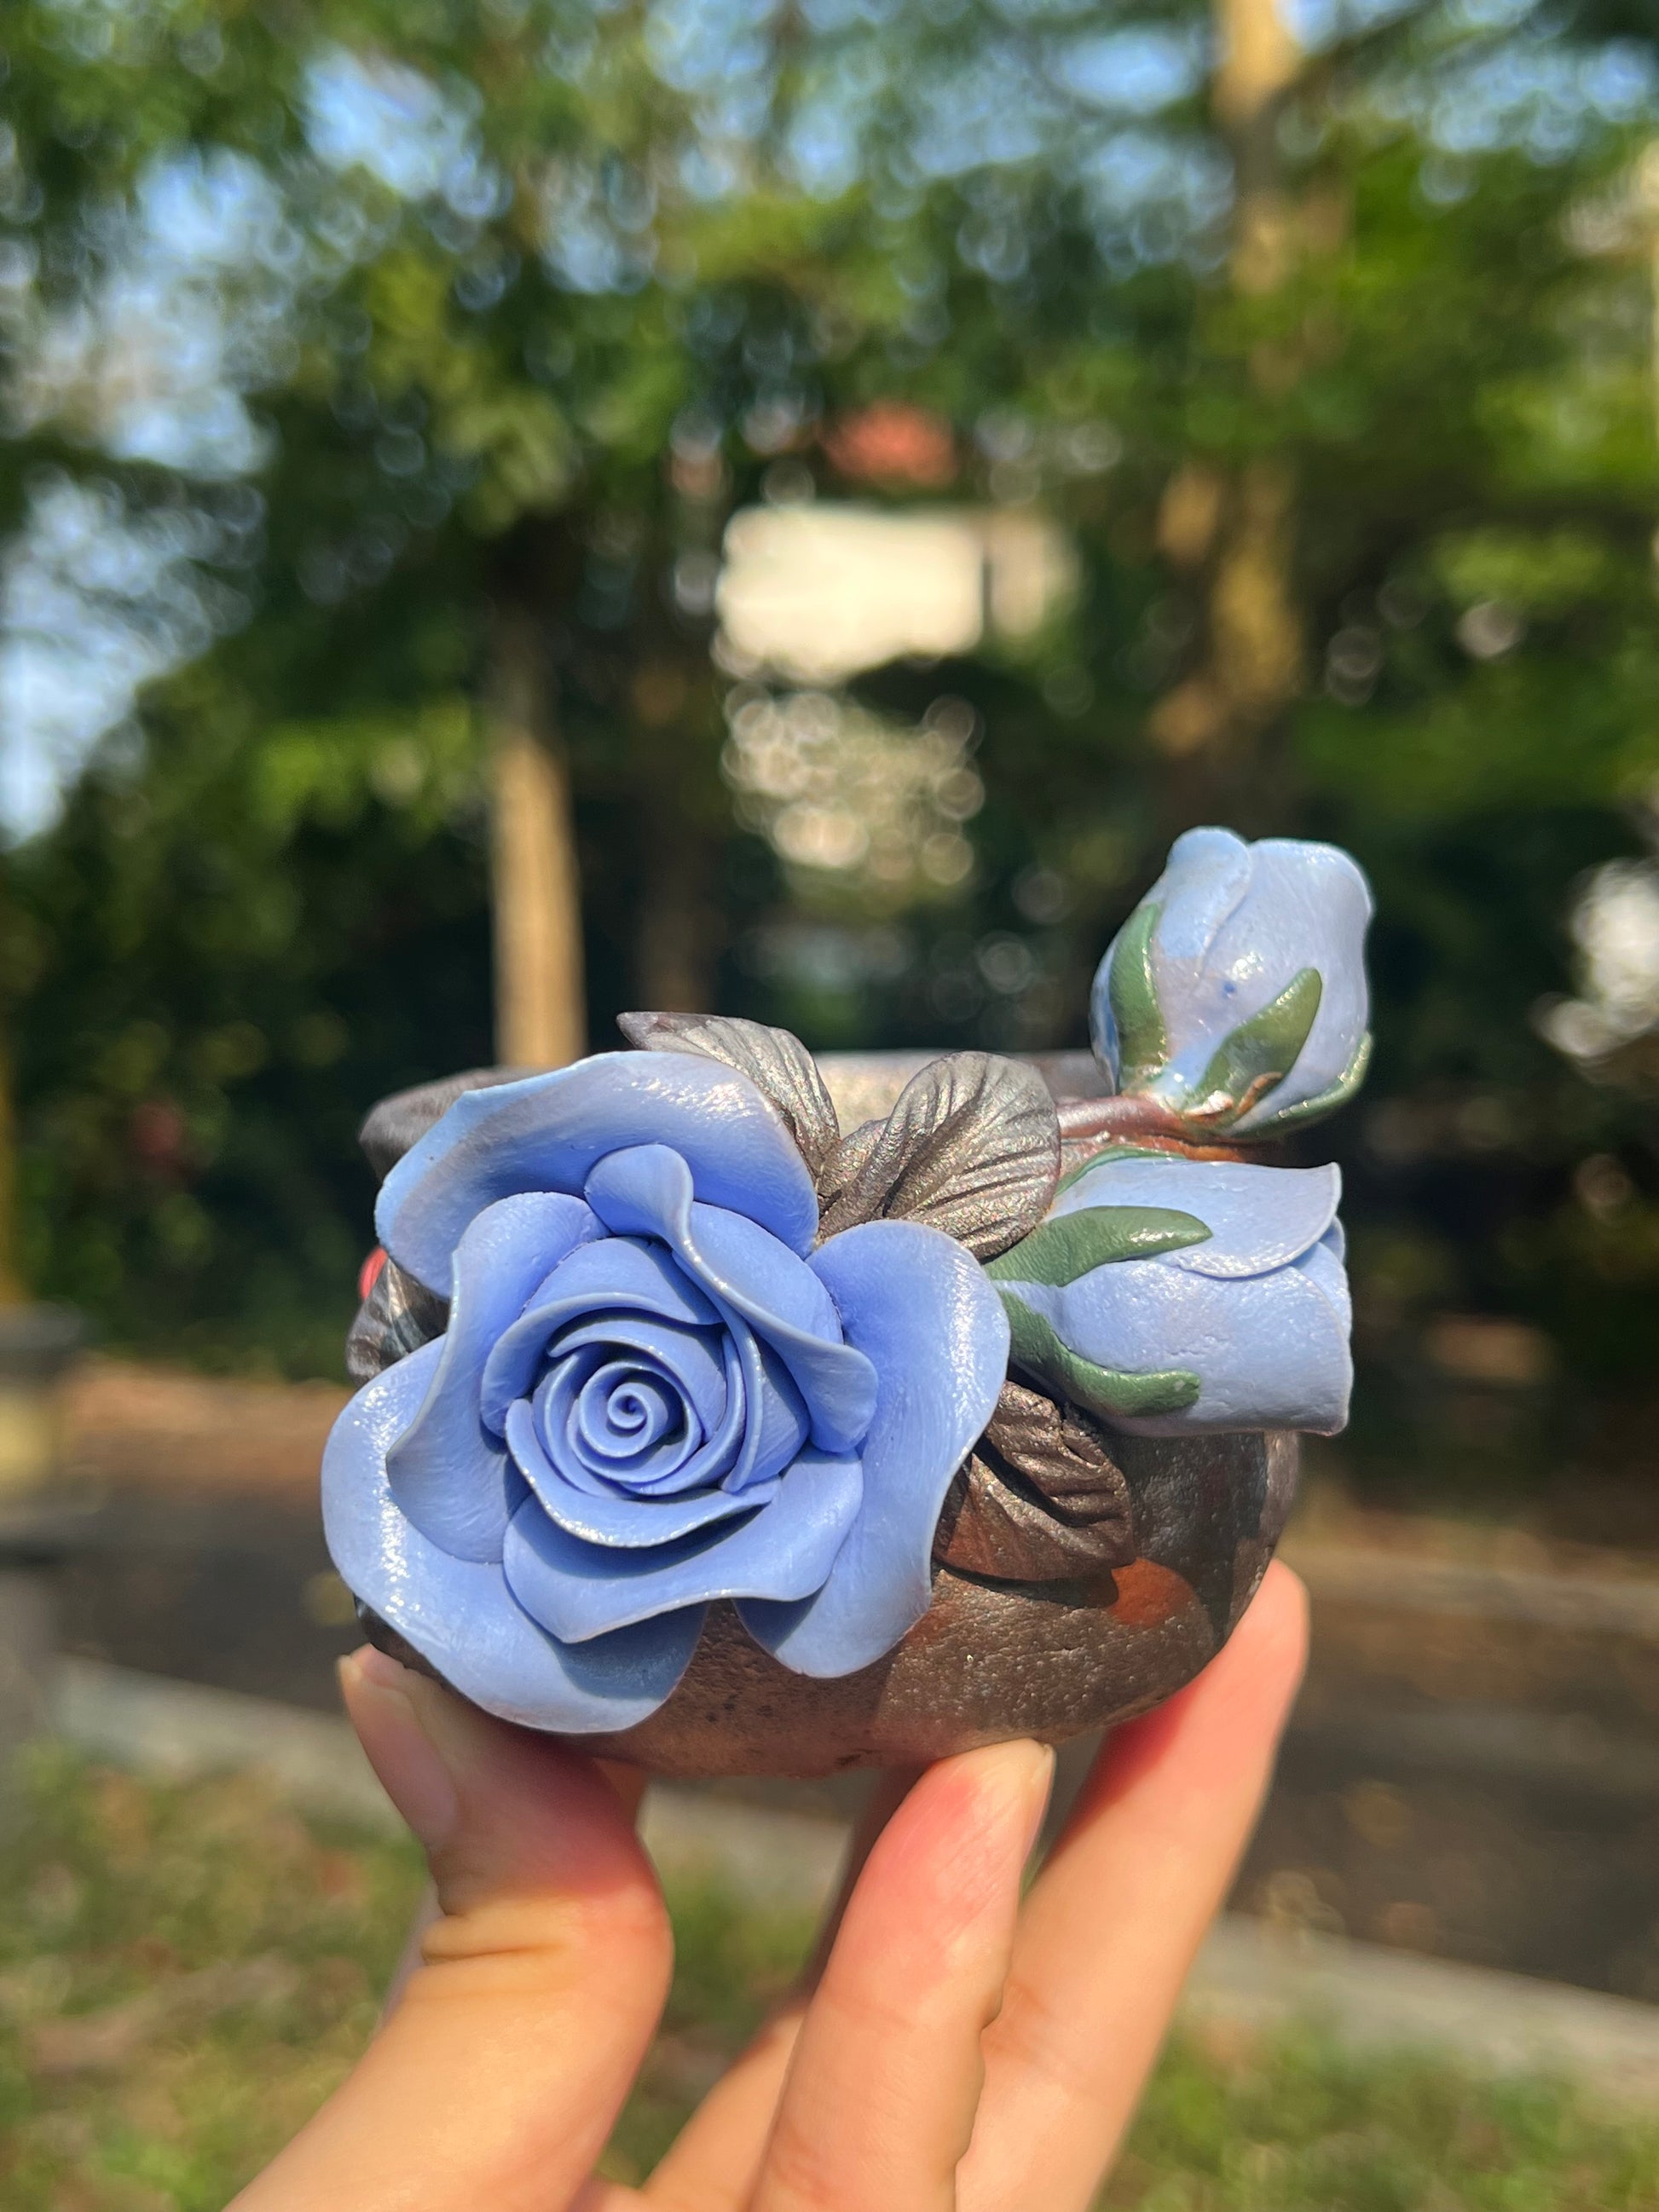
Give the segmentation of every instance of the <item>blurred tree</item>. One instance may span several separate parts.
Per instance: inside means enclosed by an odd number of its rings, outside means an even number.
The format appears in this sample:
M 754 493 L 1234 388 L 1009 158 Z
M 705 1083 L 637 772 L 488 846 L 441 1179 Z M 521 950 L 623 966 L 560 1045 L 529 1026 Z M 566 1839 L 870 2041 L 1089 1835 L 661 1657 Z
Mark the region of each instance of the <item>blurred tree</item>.
M 568 764 L 554 725 L 541 627 L 522 605 L 498 611 L 492 635 L 489 696 L 492 745 L 492 899 L 495 955 L 495 1051 L 504 1064 L 532 1067 L 561 1066 L 581 1056 L 586 1043 L 580 892 Z
M 118 629 L 150 687 L 49 830 L 6 863 L 33 951 L 16 1031 L 28 1246 L 40 1279 L 143 1330 L 261 1333 L 311 1359 L 317 1284 L 344 1263 L 367 1195 L 349 1157 L 349 1121 L 377 1090 L 489 1052 L 484 884 L 491 773 L 498 884 L 520 867 L 546 912 L 515 967 L 517 896 L 498 901 L 495 1031 L 512 1058 L 555 1059 L 621 1004 L 722 1004 L 793 1023 L 815 1039 L 1042 1045 L 1078 1034 L 1087 969 L 1174 830 L 1197 818 L 1342 839 L 1377 880 L 1380 1053 L 1369 1114 L 1347 1138 L 1365 1328 L 1385 1352 L 1448 1306 L 1530 1312 L 1585 1361 L 1632 1370 L 1632 1288 L 1659 1288 L 1659 1206 L 1647 1093 L 1593 1082 L 1539 1031 L 1539 1006 L 1576 988 L 1569 915 L 1585 872 L 1644 853 L 1642 805 L 1656 777 L 1650 239 L 1631 165 L 1659 118 L 1656 27 L 1635 0 L 1186 0 L 768 8 L 580 0 L 316 1 L 276 15 L 219 0 L 13 0 L 0 296 L 15 435 L 0 461 L 15 605 L 62 539 L 63 652 Z M 734 507 L 819 495 L 1054 515 L 1079 556 L 1071 604 L 945 665 L 890 664 L 854 686 L 902 752 L 967 728 L 945 845 L 973 865 L 879 896 L 858 866 L 793 858 L 771 813 L 738 826 L 720 767 L 730 720 L 791 690 L 777 672 L 710 663 L 719 545 Z M 1612 1160 L 1629 1195 L 1585 1205 L 1580 1169 Z M 579 970 L 568 920 L 574 840 L 586 939 Z

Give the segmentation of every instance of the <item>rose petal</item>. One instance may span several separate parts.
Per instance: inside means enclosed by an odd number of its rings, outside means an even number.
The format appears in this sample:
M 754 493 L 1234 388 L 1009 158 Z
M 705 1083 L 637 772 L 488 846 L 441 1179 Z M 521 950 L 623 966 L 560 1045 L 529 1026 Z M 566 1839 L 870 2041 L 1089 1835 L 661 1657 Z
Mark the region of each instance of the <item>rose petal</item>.
M 678 1467 L 701 1440 L 701 1432 L 682 1394 L 667 1376 L 646 1365 L 638 1354 L 632 1354 L 605 1363 L 584 1385 L 574 1404 L 572 1438 L 598 1471 L 618 1481 L 626 1481 L 637 1471 L 653 1474 Z
M 957 1468 L 989 1420 L 1006 1376 L 1009 1328 L 997 1292 L 975 1260 L 950 1237 L 922 1224 L 884 1221 L 858 1226 L 827 1242 L 811 1263 L 836 1303 L 849 1341 L 869 1353 L 879 1382 L 876 1410 L 862 1452 L 865 1476 L 862 1508 L 821 1590 L 797 1605 L 744 1602 L 738 1608 L 751 1633 L 787 1666 L 811 1676 L 837 1676 L 872 1663 L 889 1650 L 926 1611 L 931 1595 L 930 1548 L 944 1498 Z
M 778 1353 L 756 1333 L 739 1322 L 734 1323 L 728 1337 L 741 1358 L 748 1417 L 739 1449 L 722 1479 L 724 1487 L 743 1494 L 782 1472 L 811 1441 L 811 1425 L 801 1395 Z
M 741 1487 L 757 1473 L 759 1434 L 748 1436 L 746 1364 L 756 1360 L 751 1334 L 739 1323 L 737 1334 L 725 1330 L 719 1334 L 725 1375 L 726 1406 L 720 1425 L 682 1466 L 660 1480 L 632 1476 L 627 1485 L 630 1492 L 651 1496 L 714 1486 Z M 567 1454 L 563 1430 L 572 1391 L 568 1384 L 558 1392 L 559 1412 L 553 1406 L 555 1376 L 548 1376 L 538 1388 L 532 1405 L 538 1411 L 537 1431 L 550 1462 L 584 1493 L 616 1495 L 616 1486 Z M 776 1474 L 806 1437 L 804 1416 L 791 1431 L 794 1443 L 789 1450 L 758 1472 Z M 589 1361 L 588 1374 L 604 1359 L 603 1347 L 594 1345 L 570 1355 L 572 1360 Z
M 614 1152 L 596 1167 L 586 1188 L 589 1204 L 619 1235 L 658 1237 L 670 1246 L 683 1267 L 726 1313 L 740 1316 L 775 1351 L 803 1396 L 815 1445 L 835 1455 L 855 1449 L 867 1428 L 876 1398 L 875 1376 L 864 1355 L 842 1340 L 841 1322 L 807 1265 L 751 1219 L 720 1207 L 695 1203 L 692 1177 L 683 1158 L 665 1146 L 652 1144 Z
M 696 1328 L 656 1316 L 611 1310 L 564 1327 L 549 1349 L 556 1358 L 586 1346 L 599 1345 L 624 1354 L 629 1348 L 647 1355 L 676 1382 L 705 1432 L 719 1428 L 726 1411 L 726 1366 L 721 1354 L 722 1331 L 715 1328 Z
M 518 1318 L 526 1300 L 562 1257 L 601 1231 L 597 1218 L 580 1199 L 532 1192 L 502 1200 L 477 1216 L 455 1253 L 449 1316 L 428 1397 L 388 1457 L 389 1484 L 401 1510 L 429 1540 L 458 1559 L 499 1561 L 508 1516 L 520 1498 L 505 1448 L 481 1419 L 479 1370 L 495 1340 Z
M 690 1662 L 702 1626 L 702 1608 L 687 1607 L 574 1647 L 562 1644 L 532 1620 L 514 1599 L 499 1565 L 458 1559 L 431 1543 L 403 1514 L 387 1486 L 387 1449 L 405 1431 L 433 1378 L 441 1354 L 435 1341 L 393 1365 L 357 1393 L 337 1419 L 325 1448 L 323 1468 L 323 1519 L 331 1555 L 346 1583 L 465 1697 L 509 1722 L 544 1730 L 583 1734 L 629 1729 L 650 1716 L 671 1693 Z
M 530 1399 L 516 1401 L 507 1410 L 505 1426 L 510 1431 L 516 1407 L 527 1404 L 537 1431 L 549 1458 L 568 1480 L 579 1488 L 597 1492 L 607 1487 L 603 1477 L 587 1467 L 579 1450 L 573 1448 L 568 1433 L 576 1401 L 589 1378 L 605 1363 L 603 1348 L 592 1346 L 572 1355 L 542 1376 Z
M 1237 1001 L 1218 1011 L 1215 1041 L 1282 990 L 1296 969 L 1311 964 L 1321 975 L 1322 991 L 1313 1024 L 1292 1070 L 1235 1126 L 1239 1132 L 1270 1123 L 1278 1114 L 1326 1090 L 1347 1067 L 1369 1019 L 1369 995 L 1362 948 L 1374 906 L 1367 878 L 1348 854 L 1328 844 L 1267 838 L 1252 847 L 1254 866 L 1249 897 L 1218 935 L 1210 957 L 1214 968 L 1239 975 L 1258 963 L 1265 969 L 1260 987 L 1240 992 Z
M 1298 1269 L 1315 1283 L 1332 1306 L 1346 1337 L 1351 1332 L 1352 1324 L 1352 1295 L 1343 1260 L 1344 1244 L 1340 1224 L 1335 1222 L 1324 1238 L 1296 1263 Z
M 857 1515 L 863 1486 L 859 1461 L 821 1455 L 809 1448 L 781 1479 L 769 1501 L 736 1522 L 645 1550 L 603 1547 L 583 1541 L 552 1522 L 532 1499 L 514 1516 L 506 1539 L 503 1571 L 521 1605 L 565 1641 L 581 1642 L 687 1606 L 721 1598 L 757 1595 L 791 1600 L 819 1588 Z
M 526 1405 L 522 1401 L 508 1412 L 507 1433 L 518 1468 L 547 1515 L 573 1535 L 595 1543 L 629 1547 L 636 1552 L 667 1542 L 766 1502 L 777 1491 L 776 1479 L 738 1497 L 720 1488 L 679 1492 L 670 1495 L 620 1495 L 611 1492 L 578 1490 L 567 1482 L 544 1449 Z
M 691 1326 L 711 1327 L 722 1319 L 717 1309 L 660 1245 L 643 1239 L 610 1237 L 587 1244 L 574 1252 L 541 1284 L 520 1319 L 499 1336 L 484 1364 L 479 1399 L 485 1423 L 500 1430 L 513 1401 L 529 1395 L 552 1337 L 562 1328 L 608 1312 L 640 1312 Z
M 1331 1227 L 1342 1192 L 1340 1170 L 1333 1165 L 1304 1170 L 1168 1156 L 1103 1159 L 1064 1191 L 1052 1211 L 1051 1218 L 1097 1206 L 1149 1206 L 1188 1212 L 1212 1229 L 1210 1239 L 1164 1253 L 1147 1264 L 1217 1278 L 1238 1278 L 1264 1273 L 1295 1261 L 1319 1243 Z M 1014 1283 L 1018 1247 L 1004 1263 L 1003 1280 Z
M 657 1143 L 672 1146 L 684 1158 L 697 1196 L 707 1203 L 739 1208 L 799 1253 L 810 1251 L 817 1230 L 817 1204 L 811 1176 L 778 1110 L 748 1078 L 719 1061 L 678 1054 L 622 1052 L 592 1057 L 556 1072 L 464 1094 L 390 1171 L 381 1190 L 375 1216 L 380 1242 L 392 1256 L 434 1290 L 447 1290 L 452 1255 L 471 1219 L 495 1200 L 526 1190 L 578 1193 L 598 1161 L 617 1148 Z
M 702 1440 L 700 1432 L 681 1423 L 654 1448 L 629 1459 L 595 1445 L 591 1397 L 594 1390 L 609 1391 L 641 1370 L 637 1355 L 623 1361 L 609 1358 L 603 1345 L 584 1347 L 556 1363 L 530 1402 L 539 1437 L 551 1464 L 574 1487 L 597 1495 L 646 1493 L 685 1489 L 696 1480 L 686 1470 Z

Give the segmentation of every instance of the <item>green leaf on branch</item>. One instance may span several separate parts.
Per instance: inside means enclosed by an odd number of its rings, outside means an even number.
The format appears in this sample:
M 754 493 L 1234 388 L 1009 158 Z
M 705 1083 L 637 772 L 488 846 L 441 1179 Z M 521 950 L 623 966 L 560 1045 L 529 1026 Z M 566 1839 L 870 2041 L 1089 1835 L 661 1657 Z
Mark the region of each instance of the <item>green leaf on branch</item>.
M 1127 1091 L 1154 1076 L 1170 1057 L 1167 1034 L 1156 989 L 1152 962 L 1152 944 L 1162 908 L 1148 902 L 1135 910 L 1120 937 L 1109 981 L 1109 997 L 1120 1047 L 1120 1087 Z
M 1184 1211 L 1149 1206 L 1105 1206 L 1085 1208 L 1048 1219 L 1016 1246 L 987 1263 L 987 1272 L 999 1281 L 1023 1281 L 1061 1287 L 1103 1266 L 1130 1260 L 1144 1260 L 1209 1240 L 1212 1232 L 1204 1222 Z
M 1288 1074 L 1308 1040 L 1322 997 L 1322 977 L 1311 967 L 1301 969 L 1282 992 L 1259 1012 L 1230 1033 L 1212 1056 L 1197 1087 L 1196 1097 L 1185 1110 L 1224 1126 L 1238 1118 Z
M 1183 1369 L 1138 1373 L 1098 1366 L 1063 1344 L 1048 1321 L 1006 1289 L 1000 1292 L 1011 1326 L 1011 1364 L 1048 1387 L 1054 1394 L 1104 1418 L 1158 1418 L 1186 1410 L 1196 1401 L 1201 1389 L 1199 1375 Z

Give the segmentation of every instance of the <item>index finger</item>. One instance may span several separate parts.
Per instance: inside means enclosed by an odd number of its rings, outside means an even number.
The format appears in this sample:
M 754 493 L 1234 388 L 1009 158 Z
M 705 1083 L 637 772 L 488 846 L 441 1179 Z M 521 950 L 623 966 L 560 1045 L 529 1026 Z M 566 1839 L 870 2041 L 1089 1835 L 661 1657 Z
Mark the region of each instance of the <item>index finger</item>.
M 998 2002 L 1015 1929 L 1021 1874 L 1046 1805 L 1053 1753 L 1030 1742 L 1013 1741 L 957 1755 L 928 1770 L 903 1802 L 872 1851 L 799 2032 L 752 2203 L 752 2212 L 926 2212 L 955 2204 L 954 2172 L 969 2138 L 981 2075 L 981 2033 Z
M 1293 1572 L 1275 1563 L 1230 1642 L 1196 1680 L 1164 1707 L 1117 1731 L 1104 1747 L 1024 1911 L 1000 2014 L 986 2034 L 986 2086 L 959 2185 L 963 2212 L 1080 2212 L 1090 2203 L 1138 2101 L 1194 1955 L 1224 1895 L 1256 1818 L 1306 1657 L 1306 1595 Z

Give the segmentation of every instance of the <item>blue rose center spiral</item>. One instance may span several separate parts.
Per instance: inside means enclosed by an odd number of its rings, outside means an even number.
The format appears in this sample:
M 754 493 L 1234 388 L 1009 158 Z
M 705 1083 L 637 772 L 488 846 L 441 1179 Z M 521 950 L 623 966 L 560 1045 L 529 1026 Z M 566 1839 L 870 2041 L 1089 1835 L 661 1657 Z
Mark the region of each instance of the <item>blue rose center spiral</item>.
M 690 1326 L 658 1316 L 599 1313 L 556 1333 L 546 1347 L 528 1390 L 534 1436 L 555 1477 L 584 1492 L 649 1499 L 720 1481 L 727 1474 L 743 1431 L 746 1399 L 739 1360 L 725 1355 L 723 1328 Z M 535 1481 L 534 1462 L 525 1469 Z
M 677 1383 L 656 1364 L 625 1353 L 607 1360 L 601 1352 L 589 1350 L 556 1362 L 543 1388 L 548 1411 L 543 1420 L 543 1438 L 550 1456 L 562 1469 L 573 1457 L 593 1474 L 634 1487 L 639 1480 L 677 1469 L 692 1443 L 695 1420 Z

